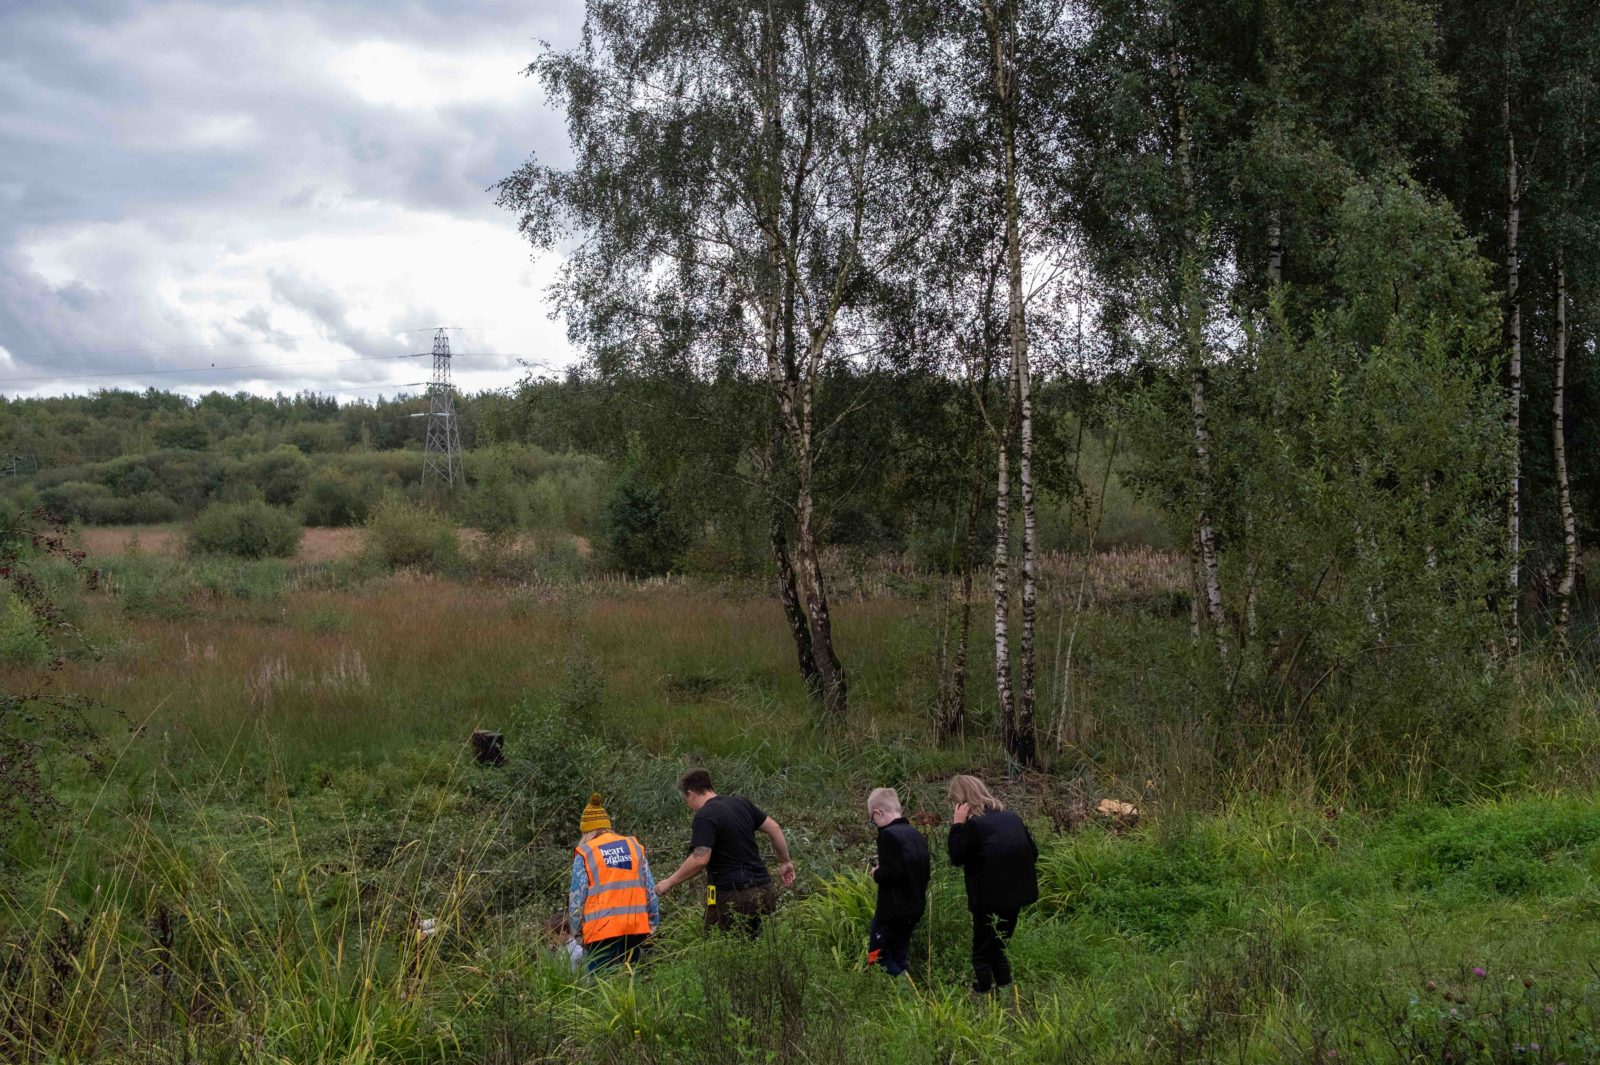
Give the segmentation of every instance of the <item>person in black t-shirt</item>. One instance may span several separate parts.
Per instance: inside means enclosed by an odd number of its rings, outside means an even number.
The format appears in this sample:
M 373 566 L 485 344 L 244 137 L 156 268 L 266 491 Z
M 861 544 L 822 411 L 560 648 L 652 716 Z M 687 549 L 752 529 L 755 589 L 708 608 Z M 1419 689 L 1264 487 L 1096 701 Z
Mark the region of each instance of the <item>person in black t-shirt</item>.
M 909 947 L 913 931 L 924 914 L 931 871 L 929 847 L 921 832 L 904 817 L 897 792 L 891 788 L 877 788 L 868 797 L 869 820 L 877 829 L 877 856 L 871 871 L 878 888 L 876 906 L 869 932 L 868 964 L 879 964 L 891 977 L 909 973 Z
M 761 857 L 755 838 L 757 831 L 768 836 L 779 862 L 778 873 L 784 887 L 795 882 L 795 870 L 781 826 L 747 799 L 736 795 L 720 796 L 714 791 L 709 773 L 700 768 L 683 774 L 677 788 L 694 815 L 691 828 L 690 855 L 673 874 L 655 885 L 658 897 L 705 871 L 709 880 L 705 918 L 707 928 L 741 928 L 753 937 L 759 930 L 761 918 L 776 909 L 777 889 Z

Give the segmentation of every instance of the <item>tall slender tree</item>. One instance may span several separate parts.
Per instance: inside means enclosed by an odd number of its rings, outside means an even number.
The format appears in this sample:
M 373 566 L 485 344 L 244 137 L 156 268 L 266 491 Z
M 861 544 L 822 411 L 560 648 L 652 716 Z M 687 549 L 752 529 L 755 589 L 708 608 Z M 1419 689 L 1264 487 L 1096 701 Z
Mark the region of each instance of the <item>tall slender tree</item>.
M 1523 372 L 1520 238 L 1523 186 L 1513 113 L 1514 56 L 1517 44 L 1515 18 L 1507 17 L 1504 33 L 1505 42 L 1502 59 L 1501 119 L 1505 156 L 1505 291 L 1509 411 L 1512 448 L 1507 497 L 1507 525 L 1506 552 L 1508 567 L 1506 607 L 1508 647 L 1515 654 L 1520 642 L 1520 608 L 1522 541 L 1521 515 L 1522 493 L 1521 429 L 1523 398 Z
M 980 0 L 984 29 L 992 59 L 993 107 L 998 134 L 1005 232 L 1009 374 L 1008 412 L 1014 412 L 1022 519 L 1021 592 L 1022 626 L 1019 649 L 1021 661 L 1020 688 L 1013 703 L 1003 681 L 1001 694 L 1007 750 L 1022 764 L 1031 765 L 1037 760 L 1035 714 L 1037 695 L 1037 625 L 1038 525 L 1034 465 L 1034 421 L 1025 300 L 1017 139 L 1020 88 L 1018 64 L 1018 0 Z M 1002 676 L 1001 669 L 1005 639 L 1004 602 L 1006 590 L 997 575 L 996 593 L 996 639 L 997 677 Z M 998 556 L 1010 549 L 1000 536 L 1010 531 L 1004 522 L 997 534 L 997 574 L 1005 572 Z M 997 483 L 1007 475 L 1003 441 L 997 471 Z M 1009 431 L 1013 418 L 1004 419 Z
M 859 286 L 918 232 L 905 207 L 919 176 L 906 166 L 924 110 L 916 86 L 916 37 L 926 22 L 906 3 L 775 0 L 770 3 L 588 0 L 583 42 L 573 53 L 548 52 L 529 67 L 567 116 L 575 163 L 566 170 L 531 160 L 499 185 L 501 203 L 519 213 L 523 233 L 543 247 L 572 234 L 583 239 L 568 259 L 561 292 L 582 340 L 623 345 L 636 342 L 644 325 L 668 318 L 682 346 L 734 348 L 767 383 L 792 482 L 793 584 L 788 579 L 776 538 L 782 595 L 804 671 L 805 655 L 793 609 L 798 598 L 826 714 L 835 720 L 848 710 L 848 678 L 837 653 L 821 547 L 817 465 L 833 422 L 822 408 L 821 384 L 831 367 L 873 347 L 854 308 Z

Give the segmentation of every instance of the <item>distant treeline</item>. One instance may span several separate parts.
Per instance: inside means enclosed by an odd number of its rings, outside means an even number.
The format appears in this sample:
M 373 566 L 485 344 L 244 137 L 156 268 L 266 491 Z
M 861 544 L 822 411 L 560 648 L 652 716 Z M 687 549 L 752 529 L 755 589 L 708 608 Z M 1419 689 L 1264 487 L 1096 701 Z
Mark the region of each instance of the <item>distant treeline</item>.
M 511 391 L 457 396 L 468 484 L 447 501 L 461 521 L 483 527 L 565 530 L 606 541 L 640 536 L 649 547 L 626 568 L 759 571 L 769 564 L 770 488 L 759 473 L 771 398 L 749 378 L 694 379 L 596 371 L 584 365 L 559 378 L 531 378 Z M 138 524 L 188 520 L 211 503 L 258 498 L 293 511 L 309 526 L 357 525 L 387 495 L 421 499 L 422 401 L 414 396 L 355 403 L 309 394 L 274 397 L 213 393 L 198 399 L 153 390 L 0 401 L 0 450 L 37 458 L 39 472 L 0 485 L 11 505 L 40 505 L 65 520 L 87 524 Z M 825 543 L 873 552 L 910 552 L 925 564 L 944 568 L 965 543 L 960 515 L 970 473 L 962 382 L 920 374 L 843 370 L 829 378 L 818 405 L 834 425 L 818 474 L 827 488 L 821 526 Z M 1080 545 L 1094 526 L 1099 543 L 1169 544 L 1157 510 L 1140 502 L 1106 465 L 1116 458 L 1094 412 L 1103 397 L 1046 382 L 1040 389 L 1041 467 L 1056 472 L 1050 484 L 1089 484 L 1093 491 L 1045 495 L 1041 524 L 1046 548 Z
M 770 567 L 772 522 L 792 520 L 788 486 L 796 472 L 773 442 L 774 400 L 764 380 L 742 372 L 697 374 L 662 372 L 624 360 L 607 364 L 588 360 L 559 377 L 529 378 L 493 416 L 498 437 L 599 456 L 659 494 L 667 518 L 684 527 L 690 550 L 711 553 L 698 568 L 754 570 Z M 875 553 L 908 553 L 921 564 L 941 570 L 960 564 L 968 543 L 993 542 L 994 514 L 985 511 L 971 530 L 966 521 L 974 469 L 972 411 L 967 381 L 914 368 L 838 365 L 820 379 L 815 406 L 824 441 L 814 471 L 820 542 Z M 1128 458 L 1107 418 L 1125 389 L 1121 380 L 1084 381 L 1040 380 L 1035 396 L 1039 428 L 1040 540 L 1043 550 L 1077 549 L 1087 543 L 1171 546 L 1171 535 L 1157 508 L 1141 500 L 1119 474 Z
M 0 397 L 0 451 L 29 456 L 44 470 L 160 451 L 219 451 L 236 456 L 266 451 L 285 443 L 306 454 L 422 448 L 425 419 L 412 416 L 427 411 L 426 397 L 405 394 L 368 401 L 345 401 L 311 393 L 269 396 L 214 392 L 197 399 L 152 388 L 143 392 L 104 390 L 85 395 L 16 399 Z M 504 393 L 458 394 L 457 411 L 464 448 L 477 445 L 481 427 L 509 402 Z
M 96 525 L 148 524 L 188 520 L 210 505 L 260 499 L 291 512 L 307 526 L 343 526 L 363 523 L 381 500 L 392 496 L 416 501 L 424 497 L 420 452 L 395 450 L 305 454 L 292 443 L 253 453 L 162 449 L 101 461 L 49 467 L 34 475 L 0 483 L 1 497 L 12 511 L 39 507 L 67 522 Z M 468 483 L 443 500 L 461 521 L 484 528 L 560 530 L 589 536 L 599 532 L 602 506 L 612 478 L 605 462 L 588 455 L 547 453 L 537 447 L 506 445 L 467 452 Z

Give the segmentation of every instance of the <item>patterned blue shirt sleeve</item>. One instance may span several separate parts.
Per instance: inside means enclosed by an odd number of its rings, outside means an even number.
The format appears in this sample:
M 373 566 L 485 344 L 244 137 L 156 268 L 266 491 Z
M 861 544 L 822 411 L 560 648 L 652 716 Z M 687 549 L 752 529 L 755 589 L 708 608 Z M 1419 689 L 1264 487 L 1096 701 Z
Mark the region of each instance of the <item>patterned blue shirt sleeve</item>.
M 647 903 L 650 928 L 653 933 L 657 929 L 659 918 L 659 909 L 654 880 L 647 857 L 641 856 L 641 879 L 647 894 Z
M 582 857 L 574 854 L 569 887 L 569 894 L 567 915 L 570 934 L 581 939 L 581 934 L 583 923 L 583 911 L 588 891 L 588 878 Z

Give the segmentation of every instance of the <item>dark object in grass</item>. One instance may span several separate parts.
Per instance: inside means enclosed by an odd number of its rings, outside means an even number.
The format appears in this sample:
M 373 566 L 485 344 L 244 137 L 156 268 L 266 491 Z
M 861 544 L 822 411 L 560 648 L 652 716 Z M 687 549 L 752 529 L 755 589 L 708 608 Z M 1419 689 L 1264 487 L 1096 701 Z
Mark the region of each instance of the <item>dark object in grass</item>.
M 478 729 L 472 733 L 470 741 L 477 763 L 481 765 L 501 766 L 506 762 L 503 747 L 503 734 L 496 731 Z

